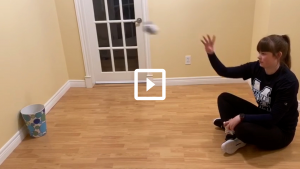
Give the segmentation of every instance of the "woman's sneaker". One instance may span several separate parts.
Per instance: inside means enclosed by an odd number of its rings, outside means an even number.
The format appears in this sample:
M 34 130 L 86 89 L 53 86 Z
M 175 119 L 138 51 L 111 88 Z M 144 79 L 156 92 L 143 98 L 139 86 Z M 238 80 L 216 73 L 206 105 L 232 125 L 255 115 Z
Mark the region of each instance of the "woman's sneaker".
M 247 144 L 243 142 L 237 138 L 235 139 L 230 139 L 226 141 L 221 145 L 221 149 L 222 149 L 224 153 L 231 154 L 235 153 L 238 149 L 243 147 Z
M 223 125 L 223 121 L 224 122 L 222 119 L 218 118 L 216 118 L 215 120 L 214 118 L 213 124 L 218 127 L 222 129 L 225 129 Z

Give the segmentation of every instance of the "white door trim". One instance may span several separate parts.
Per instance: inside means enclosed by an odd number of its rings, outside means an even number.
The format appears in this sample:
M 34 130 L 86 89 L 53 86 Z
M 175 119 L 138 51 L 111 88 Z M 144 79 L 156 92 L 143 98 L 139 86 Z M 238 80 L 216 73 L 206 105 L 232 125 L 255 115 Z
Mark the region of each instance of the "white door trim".
M 89 43 L 90 42 L 88 38 L 87 33 L 86 19 L 84 15 L 84 4 L 83 2 L 88 0 L 74 0 L 76 14 L 79 32 L 84 63 L 85 71 L 85 79 L 86 87 L 89 88 L 93 88 L 96 82 L 95 80 L 95 76 L 93 72 L 92 61 L 91 51 Z M 147 68 L 150 69 L 151 67 L 151 59 L 150 46 L 150 42 L 149 35 L 145 33 L 145 44 L 146 62 Z M 143 19 L 144 21 L 148 21 L 148 0 L 140 0 L 142 1 L 143 11 Z M 152 73 L 147 73 L 147 78 L 152 78 Z
M 145 36 L 145 45 L 146 61 L 147 69 L 151 69 L 152 67 L 151 60 L 150 43 L 150 39 L 149 34 L 146 33 Z M 149 17 L 148 4 L 148 0 L 140 0 L 142 1 L 143 9 L 143 16 L 144 20 L 149 21 Z M 149 73 L 148 71 L 147 76 L 151 80 L 153 79 L 153 75 L 150 71 Z

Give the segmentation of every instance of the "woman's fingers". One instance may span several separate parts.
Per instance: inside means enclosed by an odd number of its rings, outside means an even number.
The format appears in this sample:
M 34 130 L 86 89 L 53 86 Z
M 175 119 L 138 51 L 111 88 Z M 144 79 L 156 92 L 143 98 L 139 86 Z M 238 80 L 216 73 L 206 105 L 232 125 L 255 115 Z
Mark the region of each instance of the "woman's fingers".
M 212 41 L 211 40 L 210 36 L 208 35 L 207 34 L 208 41 L 210 45 Z
M 229 127 L 229 130 L 233 130 L 232 127 L 232 125 L 229 125 L 228 129 Z
M 212 37 L 212 38 L 208 35 L 205 36 L 207 37 L 203 36 L 202 35 L 203 39 L 201 39 L 201 41 L 205 47 L 206 51 L 210 53 L 212 52 L 214 43 L 215 41 L 215 36 Z
M 211 45 L 214 45 L 216 37 L 214 35 L 211 43 L 213 44 Z
M 206 44 L 213 45 L 215 41 L 215 39 L 216 39 L 214 35 L 213 34 L 212 39 L 208 34 L 207 36 L 208 37 L 202 36 L 204 40 L 204 41 L 202 39 L 202 43 Z M 203 42 L 205 41 L 205 43 Z
M 214 34 L 212 37 L 212 38 L 208 35 L 207 34 L 208 40 L 210 45 L 213 45 L 215 41 L 216 38 Z
M 227 129 L 230 130 L 232 129 L 230 129 L 231 127 L 229 121 L 228 124 L 226 124 Z
M 207 39 L 206 39 L 204 35 L 203 38 L 207 44 L 208 43 L 209 43 Z

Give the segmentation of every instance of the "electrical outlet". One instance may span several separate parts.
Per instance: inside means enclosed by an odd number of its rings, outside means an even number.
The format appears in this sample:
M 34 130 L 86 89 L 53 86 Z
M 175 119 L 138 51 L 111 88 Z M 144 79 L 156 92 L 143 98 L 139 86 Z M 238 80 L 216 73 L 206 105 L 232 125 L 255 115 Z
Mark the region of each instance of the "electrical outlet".
M 191 63 L 191 57 L 192 56 L 189 55 L 185 56 L 185 63 L 186 65 L 190 65 Z

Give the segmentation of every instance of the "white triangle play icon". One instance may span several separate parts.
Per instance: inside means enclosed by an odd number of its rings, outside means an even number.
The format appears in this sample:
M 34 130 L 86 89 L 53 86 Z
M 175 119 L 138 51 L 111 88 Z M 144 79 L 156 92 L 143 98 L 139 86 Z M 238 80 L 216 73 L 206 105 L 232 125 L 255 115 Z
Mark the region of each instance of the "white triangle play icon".
M 155 84 L 147 78 L 146 83 L 147 88 L 146 91 L 147 91 L 153 87 L 154 85 L 155 87 Z

